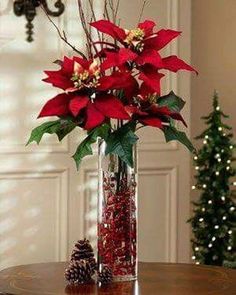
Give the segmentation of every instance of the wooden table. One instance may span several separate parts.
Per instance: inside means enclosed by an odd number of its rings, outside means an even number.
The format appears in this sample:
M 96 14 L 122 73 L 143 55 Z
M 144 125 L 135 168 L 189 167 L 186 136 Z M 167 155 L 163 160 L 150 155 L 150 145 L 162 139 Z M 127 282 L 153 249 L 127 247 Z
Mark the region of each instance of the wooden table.
M 0 272 L 0 294 L 42 295 L 65 294 L 92 294 L 123 295 L 127 294 L 140 295 L 215 295 L 236 295 L 236 271 L 217 267 L 199 266 L 184 264 L 145 263 L 139 263 L 139 277 L 138 281 L 132 282 L 114 283 L 103 287 L 99 287 L 94 284 L 90 284 L 75 286 L 66 285 L 64 278 L 64 270 L 67 263 L 45 263 L 41 264 L 36 264 L 13 267 Z

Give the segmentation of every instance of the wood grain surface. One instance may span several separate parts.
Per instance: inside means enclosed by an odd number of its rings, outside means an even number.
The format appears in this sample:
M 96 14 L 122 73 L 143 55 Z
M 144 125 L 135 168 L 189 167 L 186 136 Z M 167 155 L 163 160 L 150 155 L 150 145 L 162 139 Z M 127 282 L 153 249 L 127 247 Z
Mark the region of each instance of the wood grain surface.
M 136 295 L 236 295 L 236 271 L 234 270 L 217 267 L 203 266 L 199 266 L 183 264 L 147 263 L 139 263 L 139 273 L 138 280 L 133 282 L 113 283 L 106 286 L 100 287 L 92 283 L 84 285 L 72 286 L 66 284 L 64 277 L 64 270 L 68 263 L 49 263 L 26 265 L 9 268 L 0 272 L 0 295 L 10 294 L 33 295 L 76 294 L 96 294 L 119 295 L 131 294 Z

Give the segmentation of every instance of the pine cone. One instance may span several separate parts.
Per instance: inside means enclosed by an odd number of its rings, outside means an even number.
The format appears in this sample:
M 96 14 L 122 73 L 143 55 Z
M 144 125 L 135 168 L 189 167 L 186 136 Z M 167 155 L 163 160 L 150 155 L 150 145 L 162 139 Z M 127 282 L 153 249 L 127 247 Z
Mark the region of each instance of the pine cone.
M 101 272 L 98 272 L 98 282 L 100 282 L 102 284 L 107 284 L 112 282 L 113 278 L 112 271 L 109 267 L 105 266 L 104 266 Z
M 81 259 L 89 259 L 94 258 L 93 248 L 92 247 L 89 241 L 90 240 L 85 239 L 84 240 L 80 240 L 76 243 L 73 251 L 71 255 L 71 260 L 73 260 L 77 261 Z
M 83 260 L 77 261 L 74 260 L 70 262 L 69 266 L 66 270 L 65 273 L 65 277 L 68 282 L 71 283 L 75 284 L 76 283 L 84 283 L 90 281 L 92 276 L 94 272 L 90 265 L 90 264 L 87 260 Z

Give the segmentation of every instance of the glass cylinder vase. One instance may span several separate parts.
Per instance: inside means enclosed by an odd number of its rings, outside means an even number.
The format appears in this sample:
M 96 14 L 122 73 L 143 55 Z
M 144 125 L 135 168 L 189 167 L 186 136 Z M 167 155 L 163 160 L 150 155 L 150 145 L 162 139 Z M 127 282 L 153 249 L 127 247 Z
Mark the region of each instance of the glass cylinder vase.
M 99 175 L 98 208 L 98 265 L 100 272 L 104 266 L 108 267 L 112 270 L 113 276 L 113 280 L 118 281 L 126 281 L 135 280 L 137 276 L 137 157 L 136 146 L 133 147 L 133 159 L 134 163 L 133 168 L 130 167 L 116 155 L 110 154 L 105 156 L 106 144 L 104 141 L 100 141 L 98 150 L 99 158 Z

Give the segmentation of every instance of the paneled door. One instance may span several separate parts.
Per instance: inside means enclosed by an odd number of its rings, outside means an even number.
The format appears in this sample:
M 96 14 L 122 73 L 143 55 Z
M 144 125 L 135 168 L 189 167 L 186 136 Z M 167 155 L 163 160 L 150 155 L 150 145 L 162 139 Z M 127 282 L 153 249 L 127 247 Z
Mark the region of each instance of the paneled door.
M 62 57 L 65 52 L 71 54 L 60 41 L 54 29 L 41 12 L 35 20 L 35 41 L 30 44 L 25 42 L 25 19 L 14 16 L 12 10 L 12 1 L 4 0 L 0 4 L 0 103 L 0 269 L 14 265 L 38 262 L 66 260 L 75 240 L 85 236 L 91 239 L 95 245 L 96 225 L 97 162 L 96 156 L 88 158 L 77 173 L 71 157 L 82 134 L 78 132 L 62 143 L 58 143 L 55 137 L 45 137 L 41 145 L 24 147 L 32 128 L 40 122 L 36 120 L 38 111 L 46 100 L 56 94 L 55 90 L 40 81 L 44 76 L 42 70 L 54 67 L 51 62 Z M 177 143 L 166 144 L 160 132 L 151 129 L 139 134 L 141 141 L 139 149 L 139 258 L 143 261 L 179 261 L 184 262 L 189 260 L 189 229 L 185 222 L 189 213 L 189 154 Z M 150 0 L 145 12 L 148 17 L 156 21 L 159 26 L 183 30 L 185 34 L 177 44 L 176 40 L 163 54 L 179 54 L 186 60 L 190 60 L 190 5 L 188 0 Z M 76 0 L 66 1 L 66 13 L 60 19 L 58 25 L 67 31 L 68 37 L 73 44 L 82 47 L 83 43 L 81 27 L 78 20 Z M 190 74 L 181 74 L 181 77 L 170 75 L 163 86 L 166 93 L 170 88 L 186 98 L 188 105 L 185 111 L 185 116 L 189 122 Z M 134 0 L 128 1 L 121 0 L 122 25 L 128 27 L 137 22 L 141 1 Z M 99 2 L 95 1 L 99 10 Z

